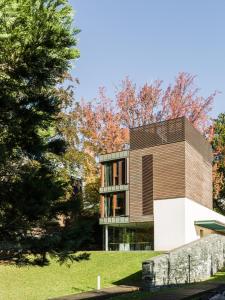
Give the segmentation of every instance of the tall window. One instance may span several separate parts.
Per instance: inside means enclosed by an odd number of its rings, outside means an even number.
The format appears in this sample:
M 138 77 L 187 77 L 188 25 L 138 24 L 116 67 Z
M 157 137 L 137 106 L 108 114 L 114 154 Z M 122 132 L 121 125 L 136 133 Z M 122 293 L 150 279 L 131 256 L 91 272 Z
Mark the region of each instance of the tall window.
M 107 163 L 105 163 L 104 168 L 105 166 L 104 179 L 104 185 L 107 186 L 112 186 L 113 184 L 113 166 L 111 162 Z
M 126 184 L 126 160 L 124 159 L 120 159 L 122 160 L 112 161 L 108 162 L 104 164 L 104 186 L 120 185 L 125 184 Z
M 113 194 L 108 194 L 104 196 L 104 217 L 108 217 L 113 216 Z
M 119 185 L 124 184 L 126 184 L 126 166 L 125 159 L 121 159 L 123 160 L 119 160 L 116 162 L 117 166 L 117 179 L 118 177 L 117 181 Z
M 126 201 L 125 192 L 120 192 L 112 194 L 114 193 L 105 194 L 104 199 L 104 217 L 123 216 L 125 216 L 126 212 Z
M 118 193 L 117 194 L 116 212 L 116 216 L 124 216 L 126 213 L 125 208 L 126 204 L 125 206 L 126 203 L 125 200 L 126 202 L 125 196 L 125 192 L 120 192 Z

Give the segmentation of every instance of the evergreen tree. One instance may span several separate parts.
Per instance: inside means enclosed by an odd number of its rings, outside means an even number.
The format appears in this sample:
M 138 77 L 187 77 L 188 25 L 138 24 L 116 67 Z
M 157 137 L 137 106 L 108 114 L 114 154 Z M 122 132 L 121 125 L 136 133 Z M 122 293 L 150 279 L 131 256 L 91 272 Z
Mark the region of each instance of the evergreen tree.
M 54 248 L 58 249 L 56 245 L 60 236 L 52 234 L 50 221 L 56 219 L 58 215 L 64 213 L 67 207 L 62 205 L 68 182 L 60 165 L 61 155 L 65 152 L 66 144 L 61 134 L 55 130 L 63 103 L 58 90 L 58 85 L 63 83 L 71 68 L 73 60 L 79 57 L 79 53 L 76 47 L 76 35 L 79 31 L 72 26 L 73 15 L 71 7 L 66 0 L 0 0 L 0 129 L 0 240 L 7 243 L 11 242 L 22 250 L 27 249 L 35 253 Z M 43 245 L 42 250 L 38 250 L 37 245 Z M 53 133 L 50 128 L 54 128 Z M 49 232 L 51 232 L 51 241 Z

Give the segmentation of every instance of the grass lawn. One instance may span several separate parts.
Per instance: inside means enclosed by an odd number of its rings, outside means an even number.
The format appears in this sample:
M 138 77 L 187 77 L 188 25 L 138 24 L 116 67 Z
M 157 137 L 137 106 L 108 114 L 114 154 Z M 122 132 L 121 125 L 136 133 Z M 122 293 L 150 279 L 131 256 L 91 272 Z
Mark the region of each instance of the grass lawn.
M 125 284 L 128 282 L 136 281 L 140 276 L 141 265 L 142 261 L 158 254 L 157 252 L 148 251 L 144 252 L 107 252 L 97 251 L 95 252 L 90 252 L 90 259 L 86 261 L 76 262 L 69 267 L 65 265 L 60 266 L 56 261 L 52 260 L 50 265 L 45 267 L 33 266 L 27 266 L 19 267 L 12 265 L 0 265 L 0 299 L 9 300 L 42 300 L 54 297 L 90 290 L 96 288 L 97 274 L 101 275 L 101 287 L 107 287 L 116 284 Z
M 224 283 L 225 283 L 225 267 L 223 270 L 217 273 L 207 281 L 212 282 L 216 282 L 221 283 L 219 282 Z

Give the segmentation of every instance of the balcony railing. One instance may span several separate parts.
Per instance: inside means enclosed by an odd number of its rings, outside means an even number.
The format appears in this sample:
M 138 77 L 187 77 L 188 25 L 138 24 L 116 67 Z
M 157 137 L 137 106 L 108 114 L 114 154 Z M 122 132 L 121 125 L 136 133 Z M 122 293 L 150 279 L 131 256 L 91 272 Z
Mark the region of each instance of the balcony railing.
M 149 242 L 135 242 L 131 243 L 109 243 L 109 250 L 114 251 L 134 251 L 153 250 L 153 243 Z
M 99 219 L 99 223 L 100 225 L 109 224 L 114 224 L 129 223 L 129 217 L 127 216 L 117 216 L 115 217 L 107 217 L 101 218 Z
M 112 186 L 100 187 L 99 192 L 102 193 L 107 193 L 121 191 L 127 191 L 128 189 L 128 185 L 116 185 Z

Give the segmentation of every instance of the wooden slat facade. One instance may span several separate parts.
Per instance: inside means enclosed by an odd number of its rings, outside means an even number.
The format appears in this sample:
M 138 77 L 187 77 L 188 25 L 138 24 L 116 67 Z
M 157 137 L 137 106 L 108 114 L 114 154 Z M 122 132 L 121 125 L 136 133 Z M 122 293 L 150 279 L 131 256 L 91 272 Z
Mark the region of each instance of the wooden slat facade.
M 184 119 L 185 121 L 185 141 L 186 141 L 201 155 L 204 160 L 211 164 L 213 159 L 212 148 L 208 141 L 207 141 L 199 131 L 195 129 L 191 123 L 186 119 Z
M 185 195 L 189 198 L 211 209 L 212 209 L 212 167 L 211 163 L 204 159 L 204 158 L 193 146 L 186 142 L 185 145 L 185 174 L 186 172 L 185 181 L 185 189 L 186 187 Z
M 142 211 L 143 215 L 149 215 L 152 213 L 153 205 L 153 155 L 146 155 L 142 157 Z
M 149 206 L 149 215 L 153 215 L 153 200 L 184 197 L 185 193 L 185 142 L 179 142 L 177 143 L 167 144 L 163 145 L 130 151 L 130 157 L 129 155 L 130 165 L 129 171 L 130 179 L 130 217 L 135 218 L 143 216 L 142 195 L 143 195 L 142 172 L 142 157 L 148 155 L 153 155 L 153 198 Z
M 185 140 L 185 120 L 183 117 L 175 119 L 151 124 L 135 128 L 130 129 L 130 149 L 133 150 L 142 149 L 156 146 L 165 144 L 169 144 L 179 142 Z

